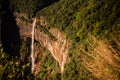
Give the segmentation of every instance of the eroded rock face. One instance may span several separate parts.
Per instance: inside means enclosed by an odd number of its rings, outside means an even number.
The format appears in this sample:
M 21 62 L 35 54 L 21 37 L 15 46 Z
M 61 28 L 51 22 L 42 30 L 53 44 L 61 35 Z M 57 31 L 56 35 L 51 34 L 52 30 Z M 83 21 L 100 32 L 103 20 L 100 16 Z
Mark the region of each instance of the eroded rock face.
M 35 29 L 35 40 L 39 42 L 41 45 L 43 47 L 47 49 L 51 52 L 51 54 L 56 61 L 58 62 L 61 69 L 61 73 L 65 72 L 64 71 L 64 65 L 67 61 L 68 57 L 68 50 L 70 43 L 69 45 L 69 41 L 70 40 L 66 39 L 65 35 L 61 33 L 58 29 L 52 28 L 48 31 L 57 39 L 55 40 L 51 40 L 48 35 L 44 33 L 39 31 L 40 30 Z M 21 20 L 20 19 L 16 17 L 16 21 L 18 26 L 19 26 L 20 32 L 21 37 L 30 37 L 31 39 L 32 24 L 26 22 Z M 38 19 L 38 21 L 41 21 L 43 20 Z M 41 25 L 44 25 L 43 23 L 41 24 L 41 22 L 40 23 Z

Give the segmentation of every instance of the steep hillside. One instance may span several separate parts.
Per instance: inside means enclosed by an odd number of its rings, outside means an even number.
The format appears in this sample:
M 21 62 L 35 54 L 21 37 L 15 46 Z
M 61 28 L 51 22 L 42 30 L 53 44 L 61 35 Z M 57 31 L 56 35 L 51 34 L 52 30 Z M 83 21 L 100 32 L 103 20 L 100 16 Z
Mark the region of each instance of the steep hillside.
M 1 79 L 20 79 L 55 80 L 119 80 L 120 78 L 120 21 L 120 0 L 101 0 L 97 1 L 93 0 L 40 0 L 10 0 L 12 1 L 6 0 L 10 6 L 8 6 L 5 8 L 0 7 L 1 9 L 0 18 L 0 22 L 2 29 L 2 42 L 3 46 L 0 46 L 0 56 L 1 54 L 0 61 L 0 75 Z M 31 37 L 32 25 L 33 24 L 35 17 L 37 21 L 35 25 L 34 47 L 35 69 L 33 73 L 31 73 L 31 60 L 30 55 L 31 47 L 30 49 L 31 43 Z M 14 29 L 13 31 L 17 36 L 12 33 L 9 36 L 10 31 L 7 35 L 7 37 L 4 37 L 4 33 L 3 29 L 6 25 L 9 30 L 5 31 L 7 32 L 12 29 Z M 5 4 L 3 0 L 1 0 L 0 3 Z M 12 40 L 11 38 L 19 40 L 19 41 Z M 7 26 L 11 25 L 10 30 Z M 5 47 L 8 42 L 9 46 Z M 17 54 L 18 55 L 13 55 L 13 54 Z M 7 18 L 5 17 L 7 14 Z M 11 19 L 11 21 L 7 19 Z M 15 26 L 11 27 L 13 25 Z M 12 22 L 10 23 L 7 22 Z
M 66 65 L 66 70 L 64 74 L 64 78 L 68 80 L 73 79 L 77 80 L 80 79 L 88 79 L 93 78 L 88 76 L 94 75 L 96 78 L 104 80 L 105 79 L 111 80 L 115 80 L 119 79 L 120 60 L 119 56 L 120 54 L 120 28 L 119 23 L 120 25 L 120 4 L 119 6 L 120 0 L 116 1 L 112 0 L 113 1 L 105 0 L 107 1 L 101 0 L 102 1 L 86 0 L 76 0 L 78 1 L 69 0 L 63 1 L 65 0 L 62 0 L 57 3 L 55 3 L 52 5 L 46 8 L 41 10 L 37 13 L 37 17 L 43 16 L 48 23 L 49 24 L 45 27 L 49 29 L 51 27 L 57 28 L 62 32 L 64 32 L 66 36 L 70 39 L 72 44 L 70 49 L 69 50 L 70 61 L 71 62 Z M 84 67 L 88 70 L 87 72 L 85 72 Z M 88 74 L 88 71 L 92 72 Z

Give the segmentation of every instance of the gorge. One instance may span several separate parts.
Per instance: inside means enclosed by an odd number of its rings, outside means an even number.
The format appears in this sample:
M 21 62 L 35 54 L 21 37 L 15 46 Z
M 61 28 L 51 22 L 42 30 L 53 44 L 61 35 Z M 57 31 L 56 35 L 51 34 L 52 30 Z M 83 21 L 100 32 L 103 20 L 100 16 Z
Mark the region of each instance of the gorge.
M 120 20 L 120 0 L 89 0 L 0 0 L 0 30 L 1 34 L 0 39 L 0 80 L 119 80 L 120 78 Z

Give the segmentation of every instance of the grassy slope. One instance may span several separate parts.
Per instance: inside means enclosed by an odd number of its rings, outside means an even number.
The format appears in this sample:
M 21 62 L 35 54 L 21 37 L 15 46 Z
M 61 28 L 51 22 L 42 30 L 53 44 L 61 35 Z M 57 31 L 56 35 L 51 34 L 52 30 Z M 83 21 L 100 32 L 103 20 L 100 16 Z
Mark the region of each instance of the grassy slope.
M 120 1 L 118 0 L 117 1 L 113 0 L 109 1 L 110 0 L 102 0 L 98 1 L 92 0 L 75 0 L 77 1 L 71 0 L 60 0 L 59 2 L 55 3 L 50 6 L 43 9 L 37 13 L 37 17 L 44 16 L 45 20 L 49 23 L 48 24 L 47 28 L 52 27 L 58 28 L 62 32 L 66 34 L 67 38 L 69 38 L 70 39 L 72 43 L 71 47 L 69 51 L 69 55 L 71 60 L 66 66 L 66 71 L 64 75 L 62 76 L 66 79 L 64 80 L 71 80 L 86 79 L 90 79 L 90 78 L 94 79 L 93 75 L 99 79 L 107 79 L 101 75 L 99 76 L 94 74 L 94 72 L 90 70 L 85 65 L 83 66 L 83 62 L 81 58 L 82 57 L 86 58 L 87 59 L 84 54 L 86 53 L 91 54 L 89 53 L 93 54 L 96 47 L 95 45 L 99 46 L 101 44 L 96 44 L 100 42 L 100 41 L 105 42 L 106 42 L 105 45 L 112 46 L 117 55 L 120 55 L 120 46 L 118 45 L 120 40 L 115 36 L 120 36 L 119 33 L 120 26 L 117 25 L 120 24 Z M 108 79 L 110 74 L 114 75 L 115 73 L 119 74 L 119 68 L 116 69 L 118 70 L 114 70 L 114 66 L 110 65 L 111 68 L 102 67 L 102 69 L 108 69 L 108 70 L 112 69 L 113 73 L 106 72 L 106 74 L 104 74 L 108 76 Z M 105 57 L 104 56 L 100 59 L 104 58 L 106 60 L 103 62 L 107 62 Z M 83 67 L 86 67 L 89 71 L 88 71 Z M 96 52 L 95 51 L 96 55 L 100 55 Z M 94 41 L 95 38 L 96 43 L 92 42 Z M 108 47 L 105 49 L 109 51 Z M 101 54 L 103 53 L 104 55 L 104 52 L 101 52 Z M 107 54 L 109 55 L 113 54 L 112 52 L 111 54 Z M 95 55 L 91 56 L 89 57 L 95 57 L 93 56 Z M 118 41 L 118 44 L 115 42 Z M 93 52 L 89 52 L 92 51 L 93 49 Z M 117 56 L 118 58 L 120 57 L 118 56 Z M 92 74 L 89 73 L 92 72 Z

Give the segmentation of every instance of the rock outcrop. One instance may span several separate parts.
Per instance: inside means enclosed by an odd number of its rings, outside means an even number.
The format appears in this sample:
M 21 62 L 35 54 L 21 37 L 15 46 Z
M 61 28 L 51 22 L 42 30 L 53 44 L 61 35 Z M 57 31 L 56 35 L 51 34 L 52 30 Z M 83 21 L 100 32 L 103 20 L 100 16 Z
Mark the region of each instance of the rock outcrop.
M 51 54 L 56 61 L 58 62 L 61 69 L 61 73 L 65 72 L 64 71 L 64 65 L 67 61 L 68 57 L 68 49 L 70 44 L 68 39 L 66 39 L 65 35 L 61 33 L 58 29 L 52 28 L 48 30 L 50 31 L 49 32 L 57 39 L 55 40 L 51 40 L 48 35 L 43 32 L 39 31 L 40 30 L 35 29 L 35 37 L 34 39 L 40 43 L 42 47 L 46 48 L 47 49 L 51 52 Z M 19 31 L 22 38 L 26 37 L 30 37 L 31 39 L 32 24 L 21 20 L 16 15 L 16 20 L 17 24 L 19 27 Z M 42 25 L 44 24 L 39 23 Z M 37 20 L 40 21 L 42 20 Z

